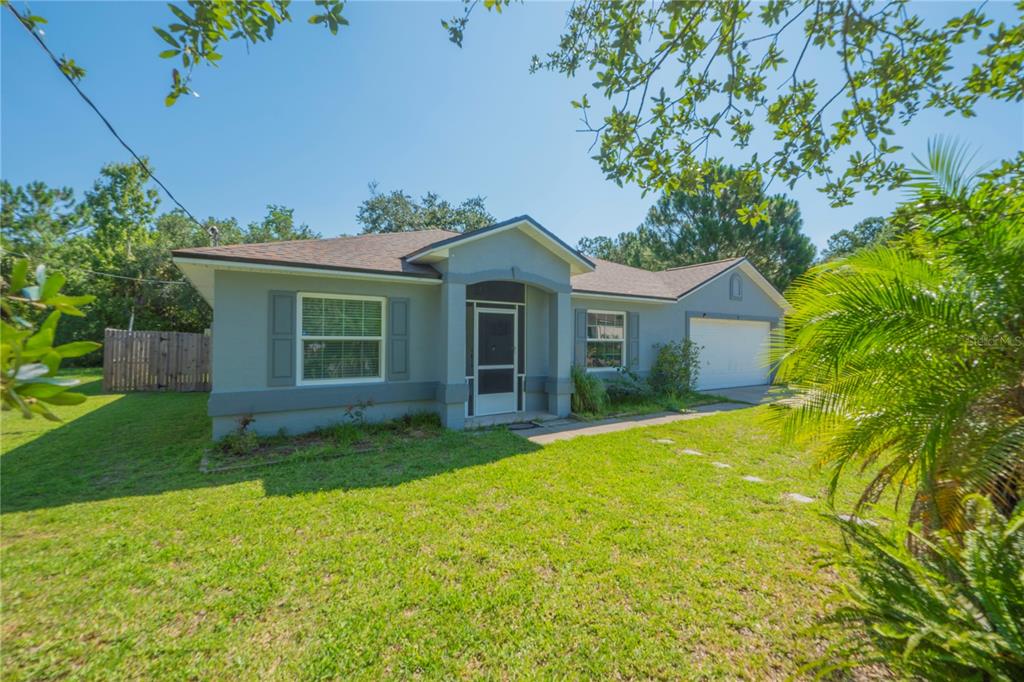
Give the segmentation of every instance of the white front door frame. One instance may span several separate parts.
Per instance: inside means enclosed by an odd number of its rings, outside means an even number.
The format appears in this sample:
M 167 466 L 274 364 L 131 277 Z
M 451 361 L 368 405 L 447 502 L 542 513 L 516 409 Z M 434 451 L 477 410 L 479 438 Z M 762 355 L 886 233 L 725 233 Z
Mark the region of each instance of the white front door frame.
M 474 416 L 481 416 L 517 412 L 518 408 L 519 373 L 518 362 L 518 311 L 516 307 L 510 308 L 489 308 L 485 306 L 475 305 L 473 337 L 473 353 L 474 365 L 473 369 L 474 409 Z M 488 314 L 502 314 L 511 315 L 513 322 L 513 355 L 511 364 L 495 365 L 480 365 L 479 358 L 479 317 L 481 313 Z M 480 382 L 479 373 L 481 369 L 512 369 L 513 390 L 509 393 L 479 395 Z

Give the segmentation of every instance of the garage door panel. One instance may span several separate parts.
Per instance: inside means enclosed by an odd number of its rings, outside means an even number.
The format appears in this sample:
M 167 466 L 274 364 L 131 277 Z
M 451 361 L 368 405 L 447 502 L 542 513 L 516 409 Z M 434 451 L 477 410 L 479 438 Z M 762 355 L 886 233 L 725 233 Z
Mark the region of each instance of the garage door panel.
M 754 385 L 768 383 L 768 368 L 767 355 L 771 324 L 765 321 L 730 320 L 707 318 L 691 318 L 690 323 L 690 337 L 700 349 L 700 370 L 697 382 L 698 390 Z

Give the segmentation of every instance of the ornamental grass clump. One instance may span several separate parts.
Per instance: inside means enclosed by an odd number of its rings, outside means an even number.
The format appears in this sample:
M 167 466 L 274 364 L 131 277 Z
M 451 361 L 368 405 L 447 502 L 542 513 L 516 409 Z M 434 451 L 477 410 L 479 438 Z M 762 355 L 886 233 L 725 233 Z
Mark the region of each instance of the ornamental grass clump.
M 604 384 L 599 378 L 587 373 L 585 369 L 574 364 L 571 369 L 571 376 L 574 388 L 571 401 L 572 411 L 578 414 L 593 414 L 600 413 L 605 410 L 608 404 L 608 397 Z

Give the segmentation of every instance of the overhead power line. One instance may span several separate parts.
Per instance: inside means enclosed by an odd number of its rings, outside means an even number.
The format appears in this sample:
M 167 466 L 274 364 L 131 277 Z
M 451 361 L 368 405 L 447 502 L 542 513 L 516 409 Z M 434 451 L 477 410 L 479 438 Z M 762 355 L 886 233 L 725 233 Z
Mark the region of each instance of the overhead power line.
M 128 276 L 112 273 L 96 271 L 79 266 L 62 264 L 60 269 L 69 269 L 97 276 L 103 276 L 125 280 L 164 285 L 189 285 L 189 283 L 184 281 L 170 280 L 162 280 Z M 21 258 L 29 259 L 31 257 L 22 253 L 7 250 L 6 253 Z
M 216 245 L 218 241 L 218 232 L 216 228 L 204 226 L 173 194 L 161 180 L 156 177 L 147 164 L 121 136 L 107 118 L 77 84 L 76 80 L 69 75 L 62 66 L 61 62 L 48 47 L 42 38 L 26 19 L 16 10 L 11 2 L 6 2 L 7 7 L 45 52 L 61 74 L 69 83 L 81 98 L 96 114 L 119 143 L 127 150 L 150 179 L 158 185 L 172 202 L 176 205 L 198 226 L 209 233 L 212 242 Z

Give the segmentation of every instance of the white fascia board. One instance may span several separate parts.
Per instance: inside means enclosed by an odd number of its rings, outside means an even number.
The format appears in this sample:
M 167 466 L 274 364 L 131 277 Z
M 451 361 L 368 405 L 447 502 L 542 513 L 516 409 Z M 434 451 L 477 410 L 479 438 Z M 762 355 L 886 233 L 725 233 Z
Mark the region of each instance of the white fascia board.
M 215 259 L 206 259 L 186 257 L 174 257 L 173 262 L 178 265 L 195 265 L 208 267 L 213 269 L 300 275 L 349 279 L 383 281 L 432 285 L 441 285 L 442 279 L 436 278 L 401 275 L 393 275 L 381 273 L 337 270 L 333 269 L 298 266 L 275 265 Z
M 581 292 L 571 291 L 571 298 L 575 298 L 601 300 L 609 300 L 629 302 L 665 304 L 672 304 L 677 301 L 671 299 L 650 297 L 623 295 L 588 292 Z

